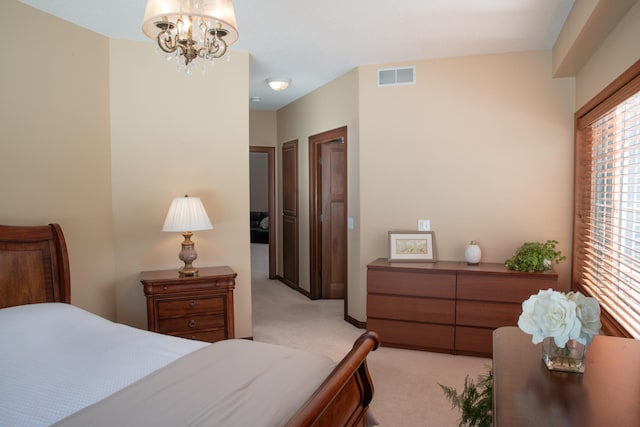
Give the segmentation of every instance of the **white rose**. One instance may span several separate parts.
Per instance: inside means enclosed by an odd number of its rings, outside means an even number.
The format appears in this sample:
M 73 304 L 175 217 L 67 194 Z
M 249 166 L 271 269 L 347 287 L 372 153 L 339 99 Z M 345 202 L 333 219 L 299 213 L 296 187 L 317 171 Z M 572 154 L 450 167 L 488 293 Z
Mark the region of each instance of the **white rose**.
M 567 298 L 576 304 L 576 311 L 577 317 L 581 323 L 581 332 L 578 341 L 588 346 L 592 341 L 594 336 L 599 334 L 601 328 L 600 313 L 600 306 L 596 299 L 591 297 L 585 297 L 581 292 L 570 292 L 567 296 Z
M 518 321 L 518 327 L 525 332 L 532 335 L 532 341 L 535 345 L 547 337 L 553 337 L 557 346 L 564 347 L 569 339 L 576 339 L 580 337 L 581 324 L 576 315 L 576 304 L 572 301 L 568 300 L 565 295 L 552 289 L 538 291 L 540 292 L 536 295 L 532 296 L 522 304 L 523 311 Z

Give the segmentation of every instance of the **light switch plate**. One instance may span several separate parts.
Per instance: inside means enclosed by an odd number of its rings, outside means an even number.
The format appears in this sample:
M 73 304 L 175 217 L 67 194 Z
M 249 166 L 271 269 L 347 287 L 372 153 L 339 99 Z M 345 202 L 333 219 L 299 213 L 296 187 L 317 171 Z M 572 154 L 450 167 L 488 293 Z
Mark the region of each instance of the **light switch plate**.
M 421 231 L 430 231 L 430 220 L 426 219 L 419 219 L 418 222 L 418 230 Z

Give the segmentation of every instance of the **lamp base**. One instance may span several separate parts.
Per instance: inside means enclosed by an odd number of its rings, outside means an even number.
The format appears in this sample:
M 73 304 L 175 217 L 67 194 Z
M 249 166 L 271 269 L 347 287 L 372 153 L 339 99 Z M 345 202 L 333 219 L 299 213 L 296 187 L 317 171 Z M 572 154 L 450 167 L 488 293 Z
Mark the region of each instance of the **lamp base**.
M 178 270 L 179 273 L 179 277 L 193 277 L 198 276 L 198 269 L 194 267 L 189 267 L 185 265 L 186 266 Z
M 194 247 L 194 243 L 195 242 L 191 241 L 192 232 L 183 232 L 184 241 L 181 244 L 182 248 L 179 254 L 179 259 L 184 262 L 184 266 L 178 270 L 179 274 L 179 277 L 190 277 L 197 276 L 199 270 L 192 265 L 193 261 L 197 258 L 197 254 Z

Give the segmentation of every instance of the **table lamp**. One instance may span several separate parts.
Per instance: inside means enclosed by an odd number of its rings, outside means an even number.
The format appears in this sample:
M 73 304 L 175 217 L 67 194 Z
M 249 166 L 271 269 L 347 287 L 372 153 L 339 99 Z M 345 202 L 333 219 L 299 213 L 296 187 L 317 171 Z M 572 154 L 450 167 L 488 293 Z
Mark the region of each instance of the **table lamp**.
M 193 231 L 208 230 L 213 228 L 200 198 L 187 196 L 174 198 L 168 211 L 162 231 L 165 232 L 178 232 L 182 233 L 184 240 L 181 245 L 182 247 L 178 258 L 184 262 L 184 266 L 178 270 L 180 277 L 198 276 L 198 269 L 192 266 L 192 262 L 197 258 L 197 254 L 194 248 L 194 243 L 191 239 Z

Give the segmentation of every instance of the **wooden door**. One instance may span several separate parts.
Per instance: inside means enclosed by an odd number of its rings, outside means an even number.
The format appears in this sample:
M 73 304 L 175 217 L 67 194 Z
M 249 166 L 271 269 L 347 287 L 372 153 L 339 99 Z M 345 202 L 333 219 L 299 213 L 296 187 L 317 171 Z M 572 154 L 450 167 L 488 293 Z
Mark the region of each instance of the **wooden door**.
M 283 206 L 282 218 L 283 246 L 283 272 L 282 281 L 293 288 L 298 290 L 299 286 L 298 237 L 298 168 L 297 139 L 283 144 L 282 151 L 282 192 L 283 196 L 282 200 Z
M 347 270 L 347 179 L 346 144 L 347 128 L 343 127 L 309 137 L 310 168 L 310 290 L 311 298 L 320 298 L 329 299 L 344 298 L 346 308 Z
M 321 185 L 320 192 L 321 198 L 320 245 L 322 249 L 321 266 L 321 280 L 322 298 L 327 299 L 344 298 L 347 268 L 346 263 L 346 196 L 344 150 L 344 144 L 340 142 L 329 142 L 321 144 L 320 149 L 321 153 L 320 157 Z

